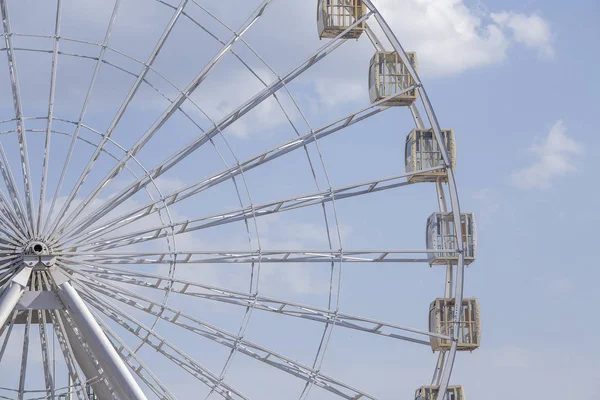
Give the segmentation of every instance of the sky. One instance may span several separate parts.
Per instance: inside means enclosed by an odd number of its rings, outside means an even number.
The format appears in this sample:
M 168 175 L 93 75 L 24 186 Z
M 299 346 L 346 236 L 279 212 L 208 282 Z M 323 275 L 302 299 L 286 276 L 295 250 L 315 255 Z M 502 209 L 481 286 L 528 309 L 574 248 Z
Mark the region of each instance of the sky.
M 600 296 L 597 288 L 600 272 L 584 251 L 596 246 L 594 225 L 600 222 L 590 158 L 599 144 L 594 121 L 600 84 L 596 73 L 600 4 L 592 0 L 569 2 L 526 0 L 374 0 L 405 49 L 417 52 L 419 73 L 442 127 L 455 130 L 457 145 L 456 178 L 462 212 L 475 212 L 478 235 L 478 259 L 466 270 L 465 296 L 480 299 L 483 343 L 475 352 L 458 354 L 451 383 L 464 386 L 468 399 L 544 398 L 593 400 L 600 397 L 600 354 L 596 345 L 599 323 L 593 319 Z M 366 36 L 348 41 L 279 91 L 277 101 L 272 96 L 160 177 L 157 181 L 90 226 L 96 227 L 183 186 L 214 175 L 256 155 L 318 129 L 369 105 L 367 71 L 374 49 Z M 107 237 L 323 191 L 404 173 L 404 140 L 414 124 L 407 108 L 397 106 L 300 149 L 239 175 L 234 186 L 230 180 L 174 205 L 158 219 L 157 214 L 110 233 Z M 251 219 L 177 235 L 175 243 L 163 239 L 127 246 L 124 251 L 303 249 L 423 249 L 426 218 L 437 209 L 435 190 L 431 184 L 418 184 Z M 136 155 L 136 161 L 101 191 L 84 215 L 103 204 L 155 166 L 268 85 L 294 69 L 328 41 L 317 38 L 314 1 L 274 0 L 265 13 L 218 63 L 173 116 Z M 443 295 L 444 270 L 424 263 L 347 263 L 331 267 L 330 263 L 263 263 L 253 276 L 247 264 L 179 264 L 174 276 L 245 293 L 252 281 L 261 295 L 359 315 L 426 330 L 429 302 Z M 137 141 L 178 95 L 231 37 L 231 30 L 217 23 L 207 11 L 236 31 L 261 1 L 189 1 L 146 78 L 114 130 L 106 148 L 113 156 L 102 154 L 74 199 L 72 211 Z M 63 1 L 60 36 L 89 42 L 60 41 L 54 111 L 52 142 L 44 216 L 48 213 L 75 128 L 80 116 L 115 1 Z M 100 142 L 172 15 L 179 1 L 122 0 L 83 122 L 80 136 L 94 145 Z M 429 383 L 437 358 L 427 346 L 334 327 L 320 371 L 383 399 L 412 398 L 415 388 Z M 243 307 L 172 294 L 169 305 L 237 335 L 241 326 L 245 338 L 311 366 L 324 331 L 321 323 L 255 310 L 246 327 Z M 53 39 L 13 36 L 25 117 L 47 116 Z M 304 382 L 239 353 L 227 368 L 225 380 L 253 399 L 299 398 Z M 219 375 L 230 352 L 225 347 L 161 320 L 155 331 Z M 6 51 L 2 41 L 0 59 L 0 140 L 18 184 L 22 180 Z M 13 32 L 47 36 L 54 34 L 56 1 L 7 1 Z M 146 345 L 138 354 L 178 398 L 220 398 Z M 25 120 L 36 204 L 39 199 L 46 120 Z M 0 388 L 17 388 L 24 326 L 17 326 L 0 366 Z M 60 210 L 95 148 L 79 141 L 56 203 Z M 27 388 L 43 389 L 43 373 L 38 332 L 33 326 Z M 105 316 L 103 320 L 133 349 L 140 341 Z M 107 299 L 149 325 L 155 319 L 141 311 Z M 140 271 L 167 274 L 165 265 L 124 266 Z M 163 293 L 122 285 L 160 302 Z M 308 399 L 334 399 L 332 394 L 313 387 Z M 64 368 L 57 367 L 57 387 L 66 384 Z

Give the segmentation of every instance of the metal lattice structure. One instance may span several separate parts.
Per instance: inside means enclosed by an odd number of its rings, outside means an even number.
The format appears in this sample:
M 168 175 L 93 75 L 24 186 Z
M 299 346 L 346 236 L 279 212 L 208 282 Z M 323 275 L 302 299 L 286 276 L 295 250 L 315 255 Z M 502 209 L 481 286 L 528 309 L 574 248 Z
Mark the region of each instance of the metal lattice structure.
M 406 52 L 371 0 L 316 1 L 318 19 L 310 26 L 319 48 L 305 53 L 289 53 L 294 65 L 282 74 L 252 45 L 249 36 L 273 12 L 274 3 L 305 3 L 280 0 L 254 2 L 140 1 L 159 10 L 160 34 L 152 36 L 141 23 L 142 38 L 151 43 L 144 60 L 112 44 L 135 19 L 121 21 L 122 14 L 143 15 L 149 11 L 120 0 L 111 2 L 108 14 L 95 10 L 96 3 L 58 0 L 36 6 L 8 0 L 0 0 L 2 23 L 0 52 L 7 60 L 4 78 L 13 103 L 3 101 L 0 110 L 12 113 L 0 121 L 0 367 L 19 370 L 18 383 L 0 387 L 0 398 L 85 400 L 206 398 L 249 399 L 234 369 L 237 360 L 252 360 L 255 370 L 275 371 L 300 386 L 289 398 L 378 399 L 377 385 L 338 377 L 324 362 L 335 332 L 430 349 L 440 351 L 430 384 L 417 391 L 418 398 L 465 399 L 461 386 L 448 386 L 465 327 L 479 339 L 479 313 L 467 321 L 459 306 L 437 311 L 439 328 L 427 328 L 427 304 L 423 304 L 422 329 L 344 311 L 340 296 L 343 266 L 415 265 L 446 269 L 444 295 L 433 304 L 463 304 L 464 266 L 474 260 L 476 245 L 473 214 L 461 214 L 453 169 L 455 164 L 454 131 L 442 131 L 417 71 L 415 54 Z M 427 242 L 416 248 L 344 245 L 340 209 L 350 202 L 366 199 L 374 210 L 383 196 L 417 186 L 434 186 L 437 209 L 424 214 L 421 231 L 409 233 L 420 238 L 427 222 Z M 387 135 L 398 136 L 397 174 L 337 185 L 333 182 L 322 147 L 354 129 L 375 125 L 382 114 L 406 114 L 413 120 L 411 149 L 396 129 Z M 318 124 L 311 124 L 301 91 L 294 87 L 345 48 L 365 44 L 377 55 L 356 51 L 371 85 L 381 82 L 384 87 L 364 91 L 364 107 L 337 115 L 321 112 Z M 308 294 L 303 302 L 267 295 L 260 290 L 261 272 L 319 267 L 324 268 L 327 288 L 319 305 Z M 318 331 L 318 343 L 307 363 L 285 353 L 278 344 L 257 341 L 248 332 L 251 321 L 263 317 L 286 324 L 305 323 Z M 263 222 L 302 212 L 318 212 L 325 244 L 314 248 L 291 240 L 270 249 Z M 264 107 L 269 117 L 279 112 L 292 137 L 275 136 L 276 146 L 263 147 L 247 157 L 244 150 L 254 151 L 252 140 L 236 147 L 229 135 Z M 222 76 L 229 62 L 235 62 L 259 87 L 244 79 L 234 92 L 244 97 L 224 110 L 196 97 L 215 76 Z M 280 163 L 299 154 L 311 178 L 312 190 L 283 196 L 277 190 L 300 185 L 298 177 L 285 177 L 285 185 L 273 183 Z M 196 29 L 212 46 L 198 65 L 184 57 L 167 74 L 161 64 L 173 61 L 180 41 L 193 44 L 195 37 L 178 37 L 183 29 Z M 100 40 L 68 36 L 62 29 L 68 21 L 93 25 L 91 14 L 103 16 Z M 48 80 L 37 84 L 38 64 L 27 57 L 46 61 Z M 222 327 L 223 306 L 235 312 L 237 324 Z M 74 89 L 79 72 L 86 70 L 85 87 Z M 38 30 L 37 20 L 48 20 L 49 33 Z M 99 103 L 98 92 L 121 99 Z M 221 163 L 201 169 L 211 162 L 206 149 Z M 253 8 L 243 22 L 238 18 L 250 4 Z M 191 389 L 181 395 L 183 374 Z M 229 231 L 231 226 L 241 232 L 242 242 Z M 230 195 L 212 195 L 227 186 Z M 132 39 L 132 51 L 143 42 Z M 226 22 L 223 13 L 238 17 Z M 79 95 L 77 108 L 69 101 Z M 312 16 L 316 5 L 307 1 Z M 220 365 L 210 361 L 221 354 Z M 266 385 L 257 379 L 250 386 Z M 187 81 L 186 67 L 193 71 Z

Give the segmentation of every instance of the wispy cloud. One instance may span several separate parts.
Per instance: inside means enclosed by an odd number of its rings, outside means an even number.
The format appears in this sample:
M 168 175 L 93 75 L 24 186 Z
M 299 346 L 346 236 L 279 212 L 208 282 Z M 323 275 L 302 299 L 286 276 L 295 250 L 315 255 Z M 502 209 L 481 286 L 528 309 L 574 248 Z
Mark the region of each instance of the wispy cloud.
M 508 28 L 516 41 L 524 44 L 528 47 L 538 49 L 541 57 L 552 58 L 555 56 L 555 51 L 552 45 L 552 34 L 550 26 L 548 22 L 538 15 L 534 14 L 529 15 L 510 12 L 503 12 L 501 13 L 495 13 L 491 14 L 491 18 L 500 26 L 504 28 Z
M 573 159 L 575 155 L 582 154 L 584 150 L 582 144 L 567 136 L 567 131 L 565 123 L 559 119 L 550 130 L 546 138 L 540 143 L 535 144 L 528 149 L 536 156 L 533 163 L 529 166 L 513 173 L 511 177 L 511 181 L 514 186 L 523 189 L 548 189 L 552 187 L 556 178 L 576 173 L 578 170 Z

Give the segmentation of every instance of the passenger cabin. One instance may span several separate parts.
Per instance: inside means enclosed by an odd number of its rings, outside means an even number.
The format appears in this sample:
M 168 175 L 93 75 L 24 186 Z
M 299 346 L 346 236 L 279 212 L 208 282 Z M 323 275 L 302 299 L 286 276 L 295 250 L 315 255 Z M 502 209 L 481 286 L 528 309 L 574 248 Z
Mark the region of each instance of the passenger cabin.
M 363 0 L 318 0 L 317 7 L 317 24 L 320 39 L 327 38 L 335 38 L 364 16 L 366 12 L 366 8 L 363 4 Z M 341 38 L 346 39 L 358 39 L 365 29 L 365 22 L 363 21 L 344 34 Z
M 369 91 L 371 104 L 390 96 L 395 96 L 384 102 L 380 105 L 389 106 L 409 106 L 416 100 L 417 94 L 417 88 L 407 89 L 415 85 L 415 82 L 406 65 L 405 65 L 397 52 L 377 51 L 371 60 L 369 71 Z M 416 53 L 410 51 L 407 55 L 412 65 L 416 70 L 417 64 Z
M 463 299 L 459 326 L 457 350 L 466 351 L 472 351 L 478 348 L 480 344 L 480 314 L 479 305 L 477 299 L 471 298 Z M 455 307 L 455 299 L 451 298 L 438 298 L 430 304 L 429 327 L 430 332 L 448 336 L 453 336 L 454 326 L 453 318 Z M 452 341 L 436 337 L 431 336 L 430 339 L 431 346 L 433 351 L 442 351 L 450 349 Z
M 415 400 L 436 400 L 439 392 L 439 386 L 424 386 L 416 390 L 415 395 Z M 447 393 L 446 400 L 467 400 L 462 386 L 448 386 L 446 393 Z
M 435 168 L 446 167 L 442 155 L 442 149 L 435 137 L 433 129 L 424 130 L 420 129 L 414 129 L 408 135 L 406 139 L 405 154 L 405 161 L 406 173 L 419 173 L 408 178 L 408 183 L 423 182 L 437 182 L 435 181 L 448 182 L 447 173 L 445 168 L 431 171 L 426 171 Z M 445 147 L 448 153 L 451 168 L 454 169 L 456 165 L 456 151 L 454 133 L 451 129 L 441 131 L 441 136 Z
M 426 244 L 428 250 L 435 250 L 435 252 L 428 253 L 428 257 L 430 265 L 437 265 L 458 264 L 459 253 L 456 250 L 458 249 L 457 240 L 457 232 L 455 228 L 453 212 L 441 213 L 437 212 L 432 214 L 427 220 L 426 233 Z M 468 265 L 474 261 L 476 257 L 477 240 L 474 213 L 461 213 L 460 219 L 461 223 L 460 231 L 464 250 L 464 264 Z

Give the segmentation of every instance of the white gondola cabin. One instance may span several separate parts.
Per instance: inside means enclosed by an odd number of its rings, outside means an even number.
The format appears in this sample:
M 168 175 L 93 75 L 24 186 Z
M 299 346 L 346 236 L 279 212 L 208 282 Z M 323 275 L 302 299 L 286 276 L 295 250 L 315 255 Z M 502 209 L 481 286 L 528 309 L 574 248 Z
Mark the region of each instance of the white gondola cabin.
M 415 400 L 438 400 L 439 386 L 424 386 L 416 390 L 415 395 Z M 449 386 L 446 391 L 447 395 L 446 400 L 467 400 L 462 386 Z
M 435 252 L 428 253 L 428 257 L 430 265 L 446 265 L 449 263 L 455 265 L 458 263 L 458 255 L 457 234 L 455 228 L 453 213 L 438 213 L 431 214 L 427 221 L 426 232 L 426 244 L 428 250 L 435 250 Z M 464 253 L 464 264 L 468 265 L 474 261 L 476 257 L 477 238 L 474 213 L 461 213 L 461 225 L 460 230 Z
M 319 36 L 321 39 L 326 38 L 335 38 L 364 16 L 366 12 L 366 8 L 363 4 L 362 0 L 318 0 L 317 9 L 317 23 Z M 341 37 L 345 39 L 358 39 L 365 29 L 365 23 L 364 21 L 356 25 Z
M 447 173 L 445 168 L 431 171 L 426 171 L 431 169 L 441 167 L 445 165 L 442 155 L 442 148 L 436 139 L 432 129 L 425 130 L 419 129 L 414 129 L 408 135 L 406 139 L 405 154 L 405 159 L 406 173 L 419 173 L 408 178 L 409 183 L 420 182 L 437 182 L 435 181 L 447 182 Z M 448 154 L 451 167 L 454 169 L 456 165 L 456 150 L 454 134 L 453 130 L 441 130 L 441 136 Z
M 371 104 L 388 97 L 398 95 L 382 103 L 385 106 L 410 106 L 417 98 L 417 88 L 407 89 L 416 84 L 408 69 L 400 57 L 397 52 L 377 51 L 371 60 L 369 71 L 369 91 Z M 407 54 L 413 67 L 417 70 L 417 64 L 416 53 L 410 52 Z
M 480 317 L 479 304 L 477 300 L 473 298 L 463 299 L 459 326 L 457 350 L 466 351 L 471 351 L 477 349 L 480 344 Z M 452 336 L 454 328 L 453 318 L 455 306 L 455 300 L 451 298 L 438 298 L 432 302 L 430 306 L 429 323 L 430 332 L 448 336 Z M 452 341 L 432 336 L 430 339 L 431 346 L 433 351 L 444 350 L 448 350 L 451 346 Z

